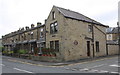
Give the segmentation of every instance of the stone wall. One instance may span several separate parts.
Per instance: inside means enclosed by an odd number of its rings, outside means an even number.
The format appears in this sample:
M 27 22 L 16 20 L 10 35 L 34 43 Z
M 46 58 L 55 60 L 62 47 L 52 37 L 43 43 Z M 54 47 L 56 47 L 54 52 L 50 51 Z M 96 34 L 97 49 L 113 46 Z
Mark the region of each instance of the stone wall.
M 114 55 L 119 53 L 119 46 L 116 44 L 107 44 L 108 55 Z
M 46 22 L 46 32 L 47 30 L 46 37 L 46 47 L 49 48 L 50 46 L 50 41 L 59 40 L 59 51 L 61 59 L 65 61 L 76 60 L 86 58 L 93 57 L 93 53 L 92 38 L 92 32 L 89 32 L 88 30 L 88 26 L 91 25 L 92 27 L 92 24 L 90 23 L 85 22 L 76 20 L 74 19 L 66 18 L 55 8 L 53 8 L 50 13 Z M 106 34 L 105 29 L 106 27 L 93 24 L 95 26 L 93 27 L 94 31 L 94 55 L 97 56 L 105 56 L 106 54 Z M 54 22 L 57 21 L 58 23 L 58 33 L 54 34 L 50 34 L 50 24 Z M 87 41 L 90 41 L 90 56 L 87 55 Z M 95 42 L 98 41 L 99 41 L 99 50 L 101 51 L 97 52 L 96 51 L 96 44 Z M 52 18 L 52 12 L 54 11 L 56 15 L 56 17 L 53 21 Z M 90 39 L 86 39 L 86 37 L 88 38 Z

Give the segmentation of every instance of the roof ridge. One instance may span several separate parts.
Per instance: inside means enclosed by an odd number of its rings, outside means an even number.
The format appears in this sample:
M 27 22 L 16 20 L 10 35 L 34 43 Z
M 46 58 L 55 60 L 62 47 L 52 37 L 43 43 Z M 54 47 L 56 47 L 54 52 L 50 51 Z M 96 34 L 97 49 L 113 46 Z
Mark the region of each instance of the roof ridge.
M 87 16 L 75 11 L 68 9 L 63 8 L 61 7 L 55 6 L 55 7 L 65 10 L 76 13 L 77 14 L 81 15 L 91 20 L 92 20 L 93 23 L 93 21 L 98 23 L 101 24 L 101 23 L 95 20 L 88 17 Z M 102 25 L 103 25 L 103 24 L 102 23 Z

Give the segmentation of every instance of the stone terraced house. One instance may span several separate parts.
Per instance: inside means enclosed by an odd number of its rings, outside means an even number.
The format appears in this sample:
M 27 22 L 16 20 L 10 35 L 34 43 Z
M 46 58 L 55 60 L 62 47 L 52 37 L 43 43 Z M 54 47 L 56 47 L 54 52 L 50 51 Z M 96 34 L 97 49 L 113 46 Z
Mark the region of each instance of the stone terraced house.
M 45 47 L 45 25 L 40 25 L 42 24 L 38 22 L 36 27 L 34 27 L 34 24 L 31 24 L 31 28 L 30 29 L 27 25 L 25 28 L 27 29 L 22 28 L 17 31 L 10 33 L 2 37 L 3 43 L 3 47 L 4 45 L 5 50 L 13 50 L 13 48 L 16 48 L 16 50 L 23 49 L 34 52 L 35 48 L 40 48 L 40 49 L 44 47 Z
M 92 19 L 81 14 L 77 12 L 62 8 L 61 7 L 53 6 L 52 10 L 51 10 L 49 15 L 47 19 L 45 20 L 45 24 L 43 25 L 39 25 L 36 27 L 35 28 L 32 24 L 30 29 L 25 28 L 27 29 L 26 30 L 22 29 L 16 32 L 12 33 L 9 34 L 2 37 L 3 41 L 3 46 L 8 49 L 12 48 L 12 45 L 15 46 L 20 49 L 20 48 L 22 49 L 23 48 L 27 50 L 35 50 L 35 48 L 39 47 L 41 53 L 41 48 L 47 48 L 54 49 L 56 52 L 56 58 L 60 61 L 68 61 L 94 57 L 105 56 L 106 54 L 106 29 L 108 26 L 102 24 Z

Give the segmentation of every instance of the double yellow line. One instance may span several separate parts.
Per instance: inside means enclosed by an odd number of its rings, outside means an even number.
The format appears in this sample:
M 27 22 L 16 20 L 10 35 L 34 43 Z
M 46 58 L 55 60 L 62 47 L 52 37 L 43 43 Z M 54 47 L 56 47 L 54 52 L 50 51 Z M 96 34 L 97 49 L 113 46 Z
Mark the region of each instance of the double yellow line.
M 25 62 L 17 60 L 12 59 L 8 59 L 8 61 L 17 62 L 19 63 L 32 65 L 37 66 L 50 67 L 65 67 L 63 66 L 51 66 L 47 65 L 35 64 L 27 62 Z
M 21 63 L 26 64 L 37 66 L 48 67 L 65 67 L 62 65 L 57 66 L 51 65 L 50 66 L 48 65 L 35 64 L 27 62 L 16 60 L 12 59 L 8 59 L 8 61 L 17 62 Z M 94 60 L 81 62 L 77 63 L 69 64 L 64 66 L 72 66 L 82 64 L 93 62 L 100 61 L 108 59 L 117 58 L 117 56 L 113 57 L 108 57 L 101 59 Z

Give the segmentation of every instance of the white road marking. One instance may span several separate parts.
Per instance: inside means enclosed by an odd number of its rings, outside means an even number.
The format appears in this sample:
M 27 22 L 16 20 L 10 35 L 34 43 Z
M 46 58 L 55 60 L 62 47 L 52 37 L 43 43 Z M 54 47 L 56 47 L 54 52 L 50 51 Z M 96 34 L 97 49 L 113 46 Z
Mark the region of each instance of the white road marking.
M 66 68 L 64 69 L 69 70 L 71 68 Z
M 98 65 L 91 67 L 86 67 L 89 68 L 95 68 L 100 67 L 105 65 L 107 64 L 100 64 L 102 65 Z
M 120 72 L 109 72 L 112 73 L 116 73 L 114 74 L 118 73 L 117 74 Z
M 22 71 L 28 73 L 34 73 L 26 70 L 24 70 L 17 68 L 12 68 L 19 71 Z
M 88 71 L 90 69 L 87 68 L 83 68 L 85 69 L 80 69 L 80 71 Z
M 97 73 L 108 73 L 109 71 L 102 70 Z
M 97 70 L 92 70 L 89 72 L 100 72 Z
M 0 65 L 5 66 L 4 64 L 0 64 Z
M 72 71 L 76 71 L 76 69 L 72 69 Z
M 116 67 L 120 67 L 119 65 L 115 64 L 111 65 L 108 66 Z

